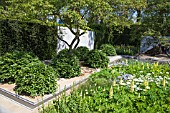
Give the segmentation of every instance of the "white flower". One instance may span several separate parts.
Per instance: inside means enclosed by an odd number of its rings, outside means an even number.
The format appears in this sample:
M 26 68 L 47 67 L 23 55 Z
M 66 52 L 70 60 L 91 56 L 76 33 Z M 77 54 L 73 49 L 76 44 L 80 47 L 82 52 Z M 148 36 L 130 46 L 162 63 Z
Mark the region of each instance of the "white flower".
M 138 88 L 137 86 L 136 91 L 142 91 L 143 89 L 139 87 Z
M 138 78 L 138 82 L 145 82 L 140 78 Z
M 161 71 L 160 74 L 163 74 Z
M 85 93 L 88 94 L 88 92 Z
M 146 89 L 150 89 L 150 87 L 148 86 L 146 86 Z
M 122 83 L 119 85 L 128 85 L 126 83 Z
M 166 72 L 166 74 L 169 74 L 169 72 Z
M 137 82 L 136 85 L 139 85 L 141 83 Z
M 135 81 L 140 81 L 136 78 L 132 79 Z
M 154 82 L 153 78 L 152 80 L 151 78 L 150 82 Z
M 134 85 L 131 87 L 136 88 L 137 88 L 137 85 Z
M 143 71 L 138 71 L 141 73 L 143 73 Z
M 100 69 L 96 69 L 96 72 L 100 72 Z
M 158 78 L 156 78 L 156 81 L 160 81 L 160 79 Z
M 127 85 L 131 84 L 131 82 L 127 81 L 129 82 L 126 82 Z
M 152 73 L 147 73 L 146 77 L 147 76 L 150 76 L 151 74 Z
M 163 80 L 163 78 L 159 78 L 159 80 Z

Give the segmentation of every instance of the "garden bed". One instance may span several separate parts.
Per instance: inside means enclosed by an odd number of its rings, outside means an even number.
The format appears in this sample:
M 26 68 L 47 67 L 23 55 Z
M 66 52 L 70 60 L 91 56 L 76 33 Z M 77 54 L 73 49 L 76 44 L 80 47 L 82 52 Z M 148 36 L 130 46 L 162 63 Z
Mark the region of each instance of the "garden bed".
M 99 70 L 96 69 L 84 67 L 81 67 L 81 70 L 82 74 L 78 77 L 71 78 L 69 79 L 59 78 L 57 82 L 58 86 L 58 89 L 55 94 L 48 94 L 47 96 L 47 94 L 42 97 L 43 96 L 37 96 L 33 98 L 28 96 L 21 95 L 17 95 L 14 90 L 15 86 L 15 84 L 0 84 L 0 94 L 1 94 L 20 103 L 25 106 L 29 108 L 33 109 L 37 107 L 43 103 L 44 103 L 50 100 L 59 95 L 62 91 L 67 90 L 68 90 L 72 87 L 73 83 L 75 85 L 77 85 L 81 83 L 86 81 L 90 74 L 94 73 L 95 72 Z

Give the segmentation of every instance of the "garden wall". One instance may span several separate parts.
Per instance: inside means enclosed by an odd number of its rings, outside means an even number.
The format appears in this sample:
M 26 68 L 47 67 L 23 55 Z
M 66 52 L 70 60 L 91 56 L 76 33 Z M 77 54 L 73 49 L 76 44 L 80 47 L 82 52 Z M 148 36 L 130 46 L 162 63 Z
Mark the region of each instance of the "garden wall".
M 85 46 L 89 48 L 90 50 L 94 48 L 94 32 L 92 31 L 86 31 L 86 33 L 80 37 L 80 42 L 78 46 Z M 72 32 L 66 27 L 58 27 L 59 31 L 57 32 L 61 33 L 58 35 L 60 36 L 70 44 L 74 37 L 74 33 L 73 35 Z M 63 42 L 59 40 L 58 39 L 57 52 L 62 50 L 63 49 L 68 48 L 68 46 Z M 83 32 L 83 30 L 79 30 L 82 32 Z
M 56 54 L 56 52 L 61 50 L 67 47 L 65 43 L 57 40 L 57 30 L 55 26 L 52 26 L 42 25 L 38 23 L 27 22 L 23 22 L 12 20 L 0 20 L 0 56 L 6 53 L 6 52 L 10 52 L 15 50 L 32 52 L 33 53 L 41 59 L 39 60 L 45 60 L 53 58 Z M 85 46 L 89 48 L 89 49 L 93 49 L 94 45 L 94 32 L 90 31 L 86 31 L 88 32 L 86 33 L 80 37 L 80 42 L 78 46 Z M 74 36 L 67 27 L 57 27 L 61 29 L 59 29 L 62 33 L 63 39 L 70 43 L 74 37 Z M 80 31 L 83 32 L 83 30 Z

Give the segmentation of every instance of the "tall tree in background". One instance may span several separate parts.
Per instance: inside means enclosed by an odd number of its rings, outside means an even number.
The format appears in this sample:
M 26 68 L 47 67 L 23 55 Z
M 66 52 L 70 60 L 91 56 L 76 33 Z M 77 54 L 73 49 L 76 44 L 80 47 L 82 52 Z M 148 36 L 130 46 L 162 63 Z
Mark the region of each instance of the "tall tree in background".
M 160 36 L 170 35 L 169 33 L 170 31 L 170 1 L 168 0 L 148 0 L 147 6 L 143 13 L 143 16 L 142 23 L 144 27 L 144 29 L 146 29 L 145 33 L 149 35 L 162 35 Z

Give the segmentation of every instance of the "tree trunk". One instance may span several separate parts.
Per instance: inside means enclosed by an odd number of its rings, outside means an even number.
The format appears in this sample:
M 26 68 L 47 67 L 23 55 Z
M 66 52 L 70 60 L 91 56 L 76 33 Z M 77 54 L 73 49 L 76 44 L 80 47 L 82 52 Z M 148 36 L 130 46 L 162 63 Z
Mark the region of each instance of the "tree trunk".
M 141 19 L 141 10 L 137 10 L 137 21 L 135 22 L 139 22 Z

